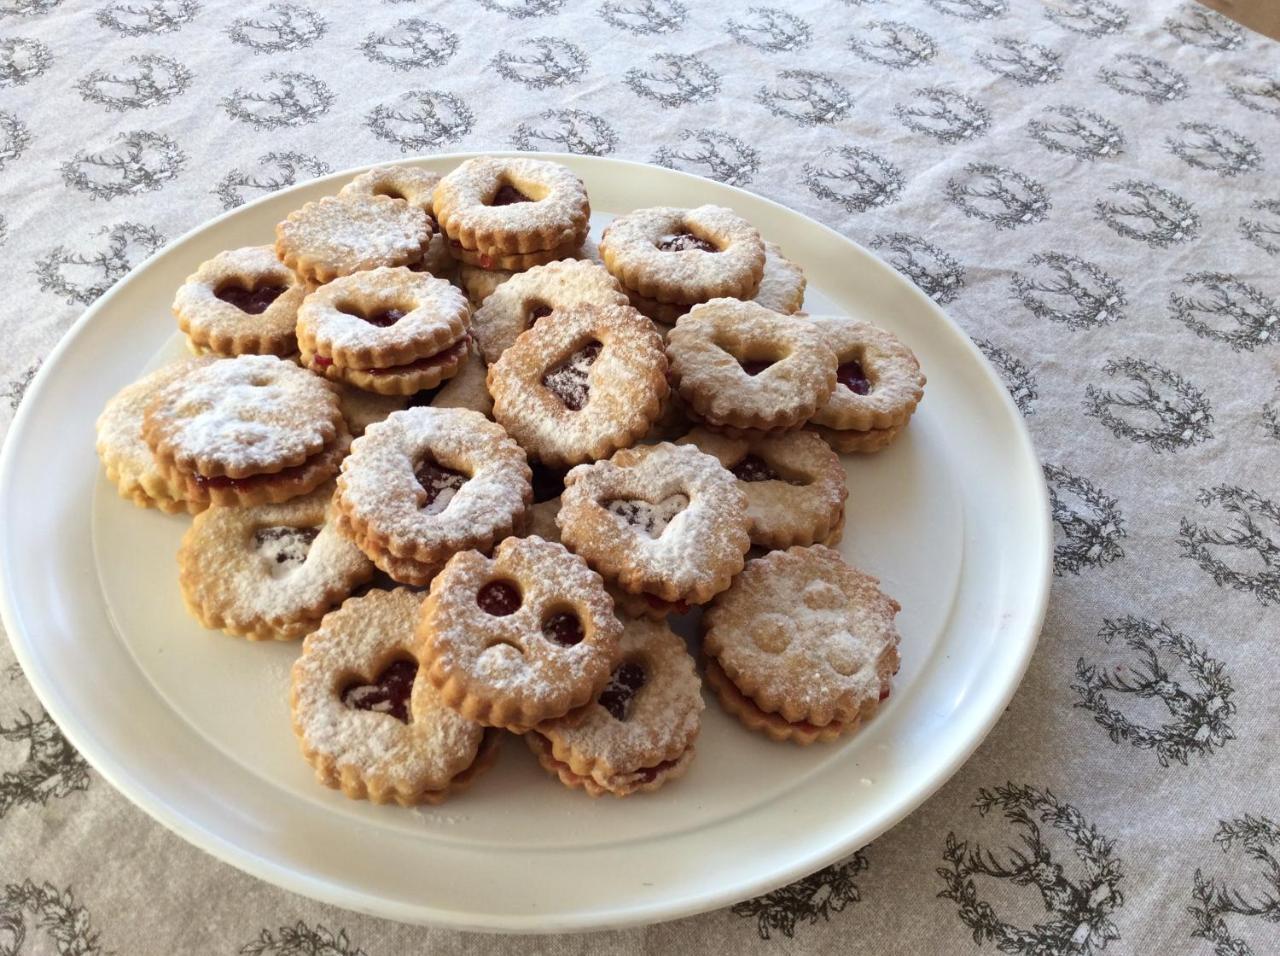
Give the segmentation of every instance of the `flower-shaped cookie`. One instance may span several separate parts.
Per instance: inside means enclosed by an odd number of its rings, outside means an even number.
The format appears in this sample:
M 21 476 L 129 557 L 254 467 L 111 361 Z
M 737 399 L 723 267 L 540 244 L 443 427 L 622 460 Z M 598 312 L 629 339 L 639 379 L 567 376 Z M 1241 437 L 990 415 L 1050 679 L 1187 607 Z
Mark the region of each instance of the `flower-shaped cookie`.
M 295 334 L 296 312 L 307 291 L 306 284 L 290 269 L 277 259 L 272 246 L 251 246 L 225 251 L 200 265 L 178 290 L 172 308 L 180 327 L 194 350 L 225 356 L 245 354 L 271 354 L 286 357 L 298 352 Z
M 660 444 L 621 450 L 610 459 L 576 467 L 568 473 L 557 520 L 564 542 L 619 589 L 646 598 L 659 607 L 702 603 L 729 586 L 732 577 L 740 571 L 750 543 L 746 495 L 738 488 L 736 478 L 715 459 L 690 445 Z
M 583 560 L 558 544 L 531 537 L 506 539 L 489 559 L 474 550 L 457 553 L 433 581 L 418 624 L 419 652 L 429 677 L 449 706 L 473 720 L 521 733 L 545 720 L 560 717 L 598 697 L 618 662 L 622 628 L 600 579 Z
M 691 304 L 717 297 L 749 298 L 756 293 L 764 271 L 765 253 L 763 241 L 755 227 L 726 208 L 706 205 L 691 209 L 656 207 L 637 210 L 618 217 L 605 229 L 599 248 L 606 267 L 629 290 L 657 302 Z
M 775 739 L 805 744 L 849 733 L 872 716 L 889 693 L 891 677 L 899 670 L 899 635 L 893 621 L 901 606 L 880 590 L 876 579 L 844 563 L 836 552 L 820 545 L 774 552 L 749 562 L 730 589 L 717 597 L 703 618 L 704 650 L 711 662 L 706 677 L 725 707 L 750 728 L 763 731 Z
M 837 456 L 821 438 L 805 430 L 780 434 L 756 433 L 739 439 L 698 428 L 680 440 L 716 457 L 736 478 L 747 499 L 753 546 L 773 549 L 824 542 L 840 525 L 847 493 L 844 468 Z
M 382 266 L 403 266 L 421 261 L 431 239 L 433 230 L 427 214 L 404 200 L 383 195 L 331 197 L 306 204 L 276 225 L 275 252 L 281 261 L 309 283 L 319 285 L 339 277 Z
M 351 456 L 344 462 L 335 503 L 342 516 L 338 526 L 382 569 L 401 582 L 425 585 L 454 552 L 470 548 L 486 550 L 520 526 L 532 494 L 526 456 L 501 427 L 468 409 L 416 407 L 397 412 L 371 426 L 353 443 Z
M 441 175 L 432 171 L 411 166 L 395 165 L 375 167 L 355 177 L 338 192 L 339 199 L 380 195 L 403 200 L 426 213 L 433 235 L 421 260 L 408 266 L 415 271 L 423 271 L 439 277 L 446 277 L 454 266 L 446 237 L 439 231 L 432 207 L 435 186 L 441 181 Z
M 628 301 L 615 279 L 597 263 L 573 259 L 550 262 L 515 275 L 492 293 L 476 311 L 473 317 L 473 332 L 487 363 L 494 364 L 519 335 L 555 310 L 581 304 L 626 306 Z
M 449 238 L 453 255 L 459 260 L 488 269 L 508 269 L 519 271 L 571 254 L 586 239 L 590 210 L 584 183 L 562 164 L 520 157 L 478 157 L 463 162 L 437 185 L 434 196 L 434 211 L 439 224 Z
M 799 427 L 827 400 L 836 384 L 837 366 L 835 352 L 827 345 L 821 332 L 803 317 L 784 316 L 756 304 L 729 299 L 715 299 L 695 307 L 679 321 L 668 337 L 672 385 L 695 416 L 713 426 L 742 429 L 783 430 Z
M 244 355 L 203 364 L 159 391 L 144 413 L 142 436 L 154 453 L 159 470 L 180 488 L 188 501 L 241 505 L 276 503 L 307 493 L 334 476 L 351 441 L 333 388 L 293 363 L 271 356 Z
M 298 311 L 297 333 L 302 363 L 323 376 L 383 394 L 409 395 L 433 387 L 456 373 L 466 358 L 470 308 L 464 295 L 446 280 L 400 268 L 377 268 L 337 279 L 307 296 Z
M 423 597 L 404 588 L 391 591 L 374 590 L 326 616 L 319 629 L 305 639 L 302 653 L 293 666 L 291 698 L 293 725 L 303 753 L 324 785 L 341 789 L 350 798 L 406 805 L 438 803 L 469 785 L 477 774 L 493 762 L 497 737 L 444 705 L 432 684 L 420 673 L 414 630 Z
M 373 577 L 373 566 L 354 544 L 339 536 L 329 509 L 334 486 L 329 483 L 302 497 L 283 503 L 240 508 L 211 508 L 199 514 L 183 538 L 178 554 L 179 580 L 188 609 L 205 626 L 254 640 L 287 640 L 299 638 L 316 629 L 324 615 L 340 605 L 357 586 Z
M 621 660 L 600 696 L 582 712 L 538 725 L 526 738 L 544 768 L 557 775 L 567 787 L 581 788 L 594 797 L 608 792 L 620 797 L 640 791 L 652 791 L 686 772 L 694 754 L 693 743 L 699 731 L 702 710 L 701 683 L 683 640 L 662 623 L 644 620 L 626 622 L 621 641 Z
M 667 361 L 660 338 L 651 324 L 627 305 L 577 305 L 556 310 L 519 337 L 488 370 L 488 385 L 494 401 L 494 417 L 531 456 L 554 468 L 602 458 L 642 437 L 659 414 L 667 389 Z

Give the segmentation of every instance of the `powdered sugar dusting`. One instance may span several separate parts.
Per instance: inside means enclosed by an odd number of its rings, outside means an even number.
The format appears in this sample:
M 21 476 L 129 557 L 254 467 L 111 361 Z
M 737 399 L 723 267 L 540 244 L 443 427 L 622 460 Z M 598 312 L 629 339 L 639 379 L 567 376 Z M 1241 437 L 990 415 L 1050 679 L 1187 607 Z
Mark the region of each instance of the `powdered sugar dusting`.
M 689 498 L 683 494 L 675 494 L 655 503 L 643 500 L 617 500 L 609 501 L 606 506 L 607 510 L 652 538 L 660 538 L 670 523 L 689 505 Z

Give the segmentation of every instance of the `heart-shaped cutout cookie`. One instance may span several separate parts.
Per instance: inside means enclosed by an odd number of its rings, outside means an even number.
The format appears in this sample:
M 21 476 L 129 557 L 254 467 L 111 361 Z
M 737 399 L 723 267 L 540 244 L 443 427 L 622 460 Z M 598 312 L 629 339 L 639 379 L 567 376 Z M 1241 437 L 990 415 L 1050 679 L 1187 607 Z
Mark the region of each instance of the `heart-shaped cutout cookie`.
M 677 493 L 655 503 L 639 499 L 617 499 L 606 503 L 606 509 L 640 531 L 655 539 L 659 538 L 674 518 L 690 504 L 688 496 Z
M 342 703 L 350 709 L 386 714 L 403 723 L 409 723 L 410 717 L 409 709 L 412 692 L 418 669 L 416 661 L 409 659 L 398 659 L 386 666 L 374 681 L 367 684 L 353 683 L 344 688 L 341 695 Z

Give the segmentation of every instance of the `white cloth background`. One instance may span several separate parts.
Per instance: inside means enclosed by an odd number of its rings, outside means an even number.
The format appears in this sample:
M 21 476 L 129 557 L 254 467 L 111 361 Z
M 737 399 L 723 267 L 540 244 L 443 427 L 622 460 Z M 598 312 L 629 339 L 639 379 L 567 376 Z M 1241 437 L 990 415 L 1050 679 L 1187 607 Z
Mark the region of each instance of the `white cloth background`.
M 1264 953 L 1280 949 L 1280 799 L 1275 768 L 1280 688 L 1274 645 L 1280 618 L 1280 348 L 1280 51 L 1273 42 L 1173 0 L 798 0 L 751 7 L 723 0 L 460 0 L 415 2 L 162 0 L 0 0 L 0 429 L 6 427 L 35 369 L 80 310 L 150 251 L 236 203 L 327 170 L 425 152 L 517 147 L 591 152 L 664 163 L 734 183 L 785 203 L 876 249 L 944 304 L 1000 369 L 1033 430 L 1055 501 L 1058 571 L 1045 631 L 1023 688 L 978 754 L 918 813 L 848 861 L 759 901 L 667 925 L 597 936 L 516 941 L 400 926 L 310 902 L 249 878 L 181 842 L 120 797 L 66 746 L 0 645 L 0 953 L 388 954 L 410 952 L 753 952 Z

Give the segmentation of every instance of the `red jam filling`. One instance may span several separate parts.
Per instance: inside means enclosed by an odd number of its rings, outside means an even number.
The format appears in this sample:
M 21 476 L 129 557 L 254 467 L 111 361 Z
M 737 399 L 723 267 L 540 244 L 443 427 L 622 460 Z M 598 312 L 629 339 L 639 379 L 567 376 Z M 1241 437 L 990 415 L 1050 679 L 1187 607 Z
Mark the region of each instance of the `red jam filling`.
M 838 366 L 837 375 L 837 382 L 857 394 L 864 395 L 869 393 L 871 384 L 865 373 L 860 361 L 852 359 Z
M 239 479 L 226 476 L 220 476 L 208 477 L 197 474 L 191 477 L 196 486 L 202 488 L 249 488 L 272 482 L 292 480 L 305 474 L 312 466 L 310 460 L 300 465 L 287 468 L 274 473 L 254 475 Z
M 517 188 L 509 184 L 504 183 L 498 190 L 489 204 L 492 206 L 502 206 L 533 201 L 531 198 L 523 193 Z
M 756 482 L 772 480 L 778 480 L 779 476 L 769 465 L 765 460 L 756 455 L 748 454 L 729 470 L 740 480 L 747 482 Z
M 891 693 L 891 687 L 887 685 L 881 689 L 879 696 L 879 700 L 882 701 L 888 699 Z
M 447 492 L 456 492 L 467 481 L 469 476 L 460 472 L 447 468 L 428 458 L 423 461 L 414 472 L 416 478 L 426 493 L 426 498 L 421 507 L 427 508 Z
M 574 646 L 581 642 L 585 636 L 580 619 L 571 612 L 560 612 L 551 616 L 543 623 L 542 632 L 547 639 L 561 646 L 568 647 Z
M 311 546 L 319 533 L 320 528 L 310 527 L 296 527 L 274 526 L 256 530 L 253 540 L 255 550 L 276 564 L 303 564 Z
M 759 374 L 775 363 L 771 360 L 740 360 L 739 364 L 747 375 L 754 376 Z
M 509 582 L 501 580 L 495 580 L 484 585 L 477 594 L 477 605 L 488 614 L 495 616 L 507 616 L 519 609 L 522 603 L 520 592 L 514 585 Z
M 378 327 L 391 327 L 408 313 L 395 307 L 370 314 L 346 309 L 338 310 L 345 314 L 353 316 Z
M 695 250 L 707 252 L 718 252 L 717 246 L 691 233 L 686 232 L 666 237 L 660 240 L 657 244 L 658 248 L 663 251 L 682 251 Z
M 678 761 L 676 760 L 667 760 L 651 767 L 642 768 L 636 772 L 642 782 L 647 783 L 653 782 L 661 773 L 674 767 Z
M 603 707 L 617 720 L 623 721 L 627 718 L 632 700 L 637 691 L 645 684 L 647 676 L 643 667 L 638 662 L 626 661 L 614 671 L 609 682 L 598 698 L 598 703 Z
M 543 379 L 543 385 L 560 399 L 567 409 L 574 411 L 580 410 L 586 405 L 589 393 L 588 377 L 590 368 L 600 353 L 602 346 L 599 342 L 591 342 L 568 358 L 565 362 L 548 372 Z
M 386 667 L 372 684 L 352 684 L 343 689 L 341 696 L 342 703 L 350 709 L 369 711 L 386 714 L 404 723 L 409 723 L 409 707 L 412 689 L 419 668 L 414 660 L 396 660 Z
M 274 285 L 262 285 L 249 289 L 237 286 L 226 286 L 215 290 L 214 295 L 219 299 L 232 305 L 248 314 L 261 314 L 281 295 L 288 289 L 284 286 Z

